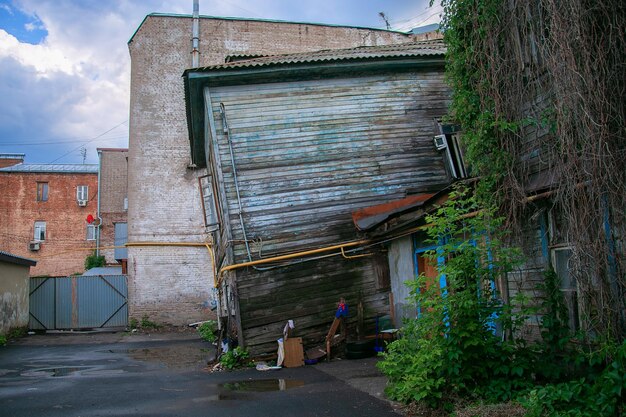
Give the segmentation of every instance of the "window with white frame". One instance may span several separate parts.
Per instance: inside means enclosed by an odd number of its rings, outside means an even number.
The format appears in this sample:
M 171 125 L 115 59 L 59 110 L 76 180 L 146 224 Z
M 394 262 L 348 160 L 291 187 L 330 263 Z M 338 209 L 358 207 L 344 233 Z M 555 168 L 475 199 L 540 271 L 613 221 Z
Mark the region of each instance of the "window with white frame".
M 86 185 L 81 185 L 77 186 L 76 191 L 77 192 L 76 197 L 78 201 L 87 201 L 88 199 L 88 186 Z
M 86 233 L 86 240 L 96 240 L 96 226 L 92 224 L 87 224 Z
M 34 240 L 37 241 L 45 241 L 46 237 L 46 222 L 42 221 L 36 221 L 34 225 Z

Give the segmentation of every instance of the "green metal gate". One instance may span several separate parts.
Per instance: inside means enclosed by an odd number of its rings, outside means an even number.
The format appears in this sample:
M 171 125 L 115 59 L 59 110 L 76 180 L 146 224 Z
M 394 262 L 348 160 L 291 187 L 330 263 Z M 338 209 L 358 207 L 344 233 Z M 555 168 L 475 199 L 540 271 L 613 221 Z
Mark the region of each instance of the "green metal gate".
M 29 327 L 34 330 L 73 329 L 87 329 L 113 327 L 124 327 L 128 325 L 127 280 L 126 275 L 97 275 L 93 276 L 49 277 L 30 278 L 30 314 Z

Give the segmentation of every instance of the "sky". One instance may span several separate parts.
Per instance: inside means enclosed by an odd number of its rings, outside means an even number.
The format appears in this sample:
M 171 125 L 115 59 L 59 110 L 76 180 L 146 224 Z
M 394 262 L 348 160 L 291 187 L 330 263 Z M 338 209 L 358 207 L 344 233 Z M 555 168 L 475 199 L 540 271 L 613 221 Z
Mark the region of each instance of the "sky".
M 127 43 L 146 15 L 153 12 L 191 14 L 193 0 L 0 0 L 0 153 L 24 153 L 26 163 L 97 163 L 96 147 L 128 147 L 130 60 Z M 440 7 L 429 8 L 428 0 L 200 0 L 200 15 L 258 18 L 384 28 L 385 23 L 378 13 L 384 12 L 393 30 L 405 31 L 439 21 Z

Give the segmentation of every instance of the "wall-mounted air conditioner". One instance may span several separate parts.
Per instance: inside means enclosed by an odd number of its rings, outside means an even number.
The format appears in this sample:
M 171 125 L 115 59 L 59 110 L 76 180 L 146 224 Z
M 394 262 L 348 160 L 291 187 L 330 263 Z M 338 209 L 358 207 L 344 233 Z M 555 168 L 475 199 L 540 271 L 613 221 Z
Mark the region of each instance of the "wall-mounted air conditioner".
M 457 134 L 452 134 L 448 135 L 442 134 L 434 137 L 434 143 L 437 150 L 443 151 L 444 155 L 444 160 L 446 167 L 452 178 L 457 179 L 467 178 L 468 174 L 465 163 L 463 149 Z
M 80 207 L 84 207 L 87 206 L 87 200 L 77 200 L 78 204 Z
M 32 251 L 38 251 L 40 248 L 40 242 L 36 241 L 31 241 L 29 244 L 29 250 Z

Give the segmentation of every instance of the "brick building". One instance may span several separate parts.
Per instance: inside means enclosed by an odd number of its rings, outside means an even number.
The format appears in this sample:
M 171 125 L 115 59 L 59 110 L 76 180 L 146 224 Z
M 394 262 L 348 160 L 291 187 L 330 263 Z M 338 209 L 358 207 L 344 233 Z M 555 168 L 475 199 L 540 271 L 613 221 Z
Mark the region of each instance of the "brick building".
M 4 153 L 0 155 L 0 168 L 8 167 L 22 163 L 23 163 L 25 155 L 26 154 Z
M 126 243 L 127 227 L 128 186 L 127 182 L 128 162 L 128 148 L 98 148 L 99 162 L 99 194 L 98 215 L 101 221 L 99 228 L 98 242 L 99 254 L 105 256 L 106 264 L 116 264 L 126 260 L 126 249 L 118 247 Z M 111 249 L 114 245 L 119 248 Z
M 84 248 L 95 247 L 95 228 L 85 222 L 88 214 L 96 215 L 97 207 L 97 165 L 43 164 L 28 164 L 20 163 L 0 169 L 0 250 L 37 261 L 37 265 L 31 268 L 31 276 L 47 275 L 60 276 L 83 272 L 85 258 L 91 253 Z
M 129 42 L 131 61 L 131 79 L 128 181 L 129 198 L 128 215 L 128 263 L 130 315 L 136 317 L 147 315 L 157 322 L 181 324 L 208 318 L 210 311 L 215 270 L 205 243 L 210 240 L 202 203 L 202 180 L 207 174 L 206 169 L 198 169 L 191 163 L 182 75 L 183 71 L 191 66 L 192 16 L 152 14 L 145 18 Z M 207 66 L 245 57 L 412 42 L 413 35 L 391 31 L 354 27 L 250 19 L 199 17 L 199 66 Z

